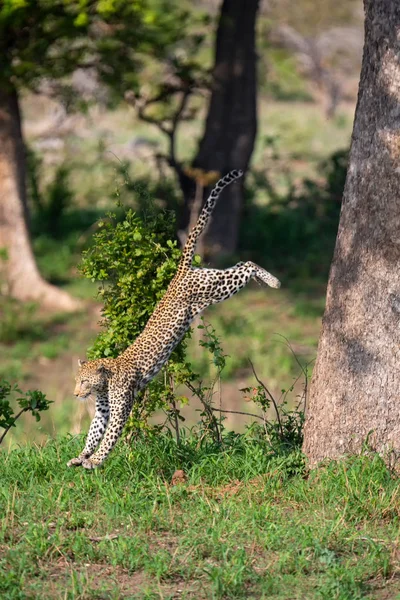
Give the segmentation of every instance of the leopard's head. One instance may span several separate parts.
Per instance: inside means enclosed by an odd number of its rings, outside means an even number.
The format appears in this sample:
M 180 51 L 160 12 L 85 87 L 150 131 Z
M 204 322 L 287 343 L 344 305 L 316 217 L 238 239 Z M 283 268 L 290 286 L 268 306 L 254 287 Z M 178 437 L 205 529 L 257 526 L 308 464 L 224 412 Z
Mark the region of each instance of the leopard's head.
M 106 391 L 108 387 L 108 383 L 110 375 L 110 369 L 104 363 L 104 361 L 98 360 L 88 361 L 79 359 L 78 361 L 79 369 L 75 379 L 76 383 L 74 393 L 74 395 L 81 399 L 85 399 L 92 393 L 96 395 L 97 393 Z

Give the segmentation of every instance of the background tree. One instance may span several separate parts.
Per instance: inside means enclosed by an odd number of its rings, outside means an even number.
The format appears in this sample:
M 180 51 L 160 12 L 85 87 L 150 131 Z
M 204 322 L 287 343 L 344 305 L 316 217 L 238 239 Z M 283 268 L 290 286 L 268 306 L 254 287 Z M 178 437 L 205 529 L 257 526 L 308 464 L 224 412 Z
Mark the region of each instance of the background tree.
M 305 430 L 304 450 L 313 465 L 326 457 L 337 457 L 345 453 L 359 451 L 367 437 L 374 448 L 383 453 L 391 449 L 400 451 L 400 407 L 399 400 L 400 364 L 400 216 L 399 201 L 400 177 L 398 168 L 400 141 L 398 118 L 400 107 L 400 68 L 398 60 L 400 45 L 398 34 L 400 26 L 400 4 L 395 0 L 365 0 L 365 42 L 358 98 L 346 184 L 338 234 L 328 287 L 327 300 L 315 369 L 311 386 L 309 406 Z
M 164 84 L 148 95 L 142 89 L 136 97 L 131 91 L 127 96 L 128 101 L 135 105 L 140 118 L 157 126 L 169 138 L 169 148 L 166 160 L 176 171 L 184 199 L 180 225 L 181 232 L 185 231 L 195 221 L 202 204 L 201 199 L 209 194 L 210 187 L 203 182 L 208 179 L 211 186 L 219 175 L 234 169 L 247 170 L 254 147 L 257 129 L 256 24 L 259 0 L 223 0 L 221 7 L 216 38 L 214 64 L 211 74 L 211 80 L 196 54 L 204 36 L 192 35 L 186 46 L 186 58 L 176 57 L 169 64 L 170 69 L 164 76 Z M 240 219 L 244 198 L 244 179 L 233 189 L 223 193 L 215 210 L 212 222 L 204 239 L 209 254 L 233 253 L 237 246 Z M 191 167 L 186 168 L 176 155 L 176 137 L 178 126 L 185 121 L 192 120 L 197 108 L 188 101 L 192 95 L 204 93 L 207 88 L 212 90 L 203 135 Z
M 128 89 L 134 88 L 137 83 L 138 54 L 143 47 L 149 55 L 161 56 L 170 43 L 180 35 L 186 16 L 183 11 L 173 9 L 172 3 L 155 0 L 143 3 L 121 0 L 113 2 L 66 0 L 56 0 L 50 3 L 45 0 L 29 1 L 6 0 L 0 6 L 0 248 L 5 249 L 5 258 L 2 262 L 2 275 L 7 293 L 21 300 L 37 300 L 47 307 L 68 310 L 77 308 L 78 302 L 64 292 L 45 282 L 38 271 L 29 240 L 27 219 L 25 147 L 21 125 L 20 96 L 23 87 L 37 91 L 45 78 L 52 80 L 52 93 L 63 96 L 65 102 L 71 106 L 77 99 L 66 77 L 78 68 L 89 69 L 111 90 L 110 99 L 119 97 Z
M 257 64 L 255 43 L 256 33 L 256 21 L 259 4 L 259 0 L 223 0 L 216 39 L 215 62 L 212 75 L 212 90 L 204 132 L 193 166 L 207 172 L 214 171 L 224 173 L 233 169 L 247 170 L 254 147 L 257 129 L 257 83 L 256 70 Z M 215 210 L 211 224 L 206 236 L 206 242 L 212 252 L 225 253 L 233 253 L 237 247 L 240 219 L 244 198 L 244 180 L 242 179 L 236 189 L 223 193 Z M 183 180 L 184 202 L 183 226 L 188 226 L 190 209 L 194 196 L 193 187 Z M 209 188 L 204 193 L 208 194 Z

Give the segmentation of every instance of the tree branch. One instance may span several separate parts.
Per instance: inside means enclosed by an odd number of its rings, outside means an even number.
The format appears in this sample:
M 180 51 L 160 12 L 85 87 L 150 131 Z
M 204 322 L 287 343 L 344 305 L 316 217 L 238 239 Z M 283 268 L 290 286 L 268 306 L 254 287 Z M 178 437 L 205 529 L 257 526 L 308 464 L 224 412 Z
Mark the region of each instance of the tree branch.
M 230 410 L 222 409 L 214 407 L 211 407 L 211 410 L 219 412 L 233 414 L 237 414 L 254 417 L 259 419 L 263 421 L 265 420 L 263 416 L 258 415 L 254 413 L 250 413 L 241 411 Z

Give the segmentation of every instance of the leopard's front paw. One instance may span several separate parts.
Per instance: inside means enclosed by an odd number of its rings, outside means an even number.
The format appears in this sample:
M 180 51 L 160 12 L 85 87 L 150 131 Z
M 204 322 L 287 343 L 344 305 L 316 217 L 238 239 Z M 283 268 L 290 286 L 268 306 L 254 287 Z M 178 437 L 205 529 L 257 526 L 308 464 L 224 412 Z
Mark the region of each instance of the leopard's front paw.
M 83 462 L 85 459 L 85 457 L 79 456 L 78 457 L 72 458 L 67 464 L 68 467 L 72 467 L 81 466 Z
M 89 458 L 88 459 L 84 459 L 81 464 L 82 464 L 83 467 L 87 469 L 94 469 L 98 467 L 101 463 L 96 461 L 95 459 Z

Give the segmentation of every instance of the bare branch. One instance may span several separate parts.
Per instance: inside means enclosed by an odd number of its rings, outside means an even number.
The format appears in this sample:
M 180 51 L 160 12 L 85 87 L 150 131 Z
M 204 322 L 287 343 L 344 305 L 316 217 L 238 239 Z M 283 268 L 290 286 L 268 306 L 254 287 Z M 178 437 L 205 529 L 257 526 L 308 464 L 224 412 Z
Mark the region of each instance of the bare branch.
M 257 381 L 263 388 L 272 402 L 274 406 L 281 434 L 283 437 L 283 429 L 277 404 L 272 394 L 271 393 L 262 381 L 258 377 L 253 364 L 251 360 L 249 359 L 248 359 L 252 369 L 254 376 Z
M 241 411 L 229 410 L 213 407 L 211 407 L 212 410 L 217 412 L 233 414 L 237 414 L 254 417 L 264 421 L 265 420 L 263 416 L 255 414 L 256 413 L 250 413 Z

